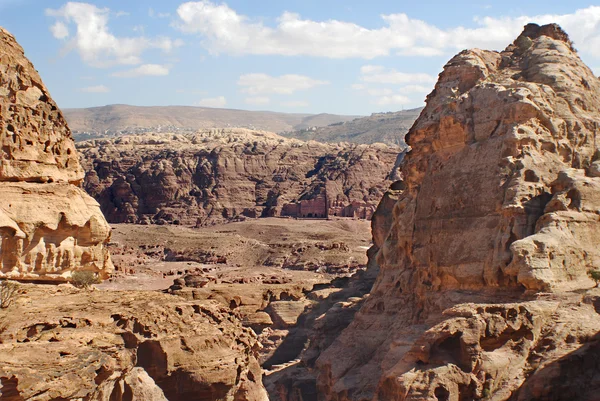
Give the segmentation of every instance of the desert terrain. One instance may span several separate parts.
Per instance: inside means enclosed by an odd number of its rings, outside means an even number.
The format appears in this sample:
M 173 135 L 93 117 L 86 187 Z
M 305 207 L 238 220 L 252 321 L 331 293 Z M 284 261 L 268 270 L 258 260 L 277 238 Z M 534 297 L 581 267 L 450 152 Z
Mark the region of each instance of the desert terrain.
M 328 144 L 285 138 L 271 132 L 223 127 L 189 133 L 163 132 L 90 140 L 76 146 L 65 118 L 15 38 L 0 27 L 0 128 L 3 142 L 0 175 L 0 401 L 137 401 L 231 400 L 238 401 L 456 401 L 597 400 L 600 389 L 600 81 L 579 57 L 567 33 L 557 24 L 529 24 L 502 52 L 476 49 L 459 52 L 447 64 L 408 134 L 389 145 Z
M 76 140 L 83 140 L 92 138 L 117 137 L 124 135 L 159 131 L 166 132 L 194 132 L 200 129 L 227 128 L 244 128 L 276 132 L 299 130 L 353 120 L 359 116 L 347 116 L 328 114 L 279 113 L 264 111 L 253 111 L 185 106 L 147 107 L 124 105 L 110 105 L 108 106 L 79 109 L 65 109 L 64 114 Z

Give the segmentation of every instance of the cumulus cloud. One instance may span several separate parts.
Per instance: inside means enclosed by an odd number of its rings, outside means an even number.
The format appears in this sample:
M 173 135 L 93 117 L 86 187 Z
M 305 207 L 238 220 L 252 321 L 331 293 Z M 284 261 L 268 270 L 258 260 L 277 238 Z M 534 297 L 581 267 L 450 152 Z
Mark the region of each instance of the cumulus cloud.
M 109 88 L 103 85 L 98 85 L 96 86 L 92 86 L 81 88 L 78 90 L 82 92 L 93 93 L 106 93 L 111 92 Z
M 135 37 L 118 37 L 111 33 L 108 27 L 110 12 L 109 8 L 99 8 L 92 4 L 76 2 L 69 2 L 58 9 L 46 9 L 46 15 L 53 17 L 57 20 L 49 29 L 56 39 L 66 39 L 70 37 L 68 27 L 74 24 L 76 28 L 74 36 L 70 38 L 64 51 L 76 50 L 84 62 L 95 67 L 106 67 L 116 64 L 133 65 L 141 63 L 141 55 L 146 49 L 157 48 L 167 52 L 183 43 L 179 40 L 175 40 L 165 37 L 150 39 L 143 36 Z
M 276 26 L 268 26 L 263 22 L 238 13 L 225 3 L 217 4 L 207 0 L 182 3 L 177 10 L 178 19 L 177 27 L 183 32 L 200 35 L 204 47 L 213 53 L 299 56 L 303 55 L 333 58 L 362 58 L 367 59 L 394 54 L 421 56 L 433 56 L 473 47 L 501 50 L 510 43 L 526 23 L 532 22 L 543 23 L 557 22 L 563 26 L 580 49 L 588 51 L 596 57 L 600 57 L 600 7 L 592 6 L 578 10 L 570 14 L 545 15 L 496 18 L 492 17 L 476 18 L 474 29 L 461 26 L 443 29 L 403 13 L 381 15 L 382 25 L 376 28 L 367 28 L 354 23 L 336 20 L 318 21 L 304 19 L 298 14 L 285 12 L 278 18 Z
M 219 97 L 210 98 L 206 98 L 202 99 L 195 104 L 197 106 L 206 107 L 217 108 L 221 108 L 225 106 L 227 102 L 226 103 L 226 98 L 223 96 L 217 96 Z
M 261 73 L 243 74 L 238 80 L 238 85 L 242 87 L 242 92 L 252 95 L 265 94 L 276 94 L 289 95 L 300 90 L 306 90 L 317 86 L 330 84 L 328 81 L 317 80 L 306 76 L 294 74 L 287 74 L 276 77 Z
M 361 68 L 361 80 L 365 82 L 384 84 L 398 84 L 421 83 L 427 83 L 434 84 L 437 78 L 429 74 L 421 73 L 406 73 L 397 71 L 394 69 L 386 69 L 385 67 L 372 65 L 367 65 L 362 67 Z
M 165 76 L 169 74 L 169 69 L 167 66 L 156 64 L 143 64 L 138 67 L 124 71 L 116 72 L 112 74 L 113 77 L 117 77 L 126 78 L 144 76 Z
M 360 83 L 356 83 L 351 86 L 352 89 L 359 91 L 370 97 L 370 103 L 382 106 L 417 105 L 422 104 L 425 95 L 430 92 L 433 88 L 436 78 L 432 75 L 420 73 L 407 73 L 376 65 L 366 65 L 360 68 Z
M 63 23 L 59 21 L 58 20 L 55 24 L 50 27 L 50 30 L 53 36 L 57 39 L 64 39 L 69 36 L 69 34 L 68 27 Z
M 270 97 L 259 96 L 257 97 L 249 97 L 245 99 L 245 103 L 253 105 L 264 105 L 270 103 Z

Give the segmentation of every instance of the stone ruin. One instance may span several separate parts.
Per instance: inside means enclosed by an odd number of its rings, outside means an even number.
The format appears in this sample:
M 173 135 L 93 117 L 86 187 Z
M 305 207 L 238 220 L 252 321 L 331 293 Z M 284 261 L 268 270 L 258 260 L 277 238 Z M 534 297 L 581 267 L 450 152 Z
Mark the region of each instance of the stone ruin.
M 96 201 L 84 192 L 79 186 L 84 176 L 70 131 L 62 114 L 50 96 L 39 75 L 12 35 L 0 27 L 0 133 L 1 137 L 0 178 L 0 279 L 6 278 L 31 281 L 67 281 L 75 270 L 91 271 L 104 279 L 113 268 L 106 244 L 110 237 L 110 229 Z
M 300 218 L 317 218 L 344 217 L 358 219 L 371 219 L 376 207 L 372 203 L 358 201 L 354 200 L 349 203 L 335 199 L 333 200 L 329 199 L 326 194 L 321 194 L 309 199 L 303 199 L 296 202 L 286 204 L 282 207 L 281 216 Z

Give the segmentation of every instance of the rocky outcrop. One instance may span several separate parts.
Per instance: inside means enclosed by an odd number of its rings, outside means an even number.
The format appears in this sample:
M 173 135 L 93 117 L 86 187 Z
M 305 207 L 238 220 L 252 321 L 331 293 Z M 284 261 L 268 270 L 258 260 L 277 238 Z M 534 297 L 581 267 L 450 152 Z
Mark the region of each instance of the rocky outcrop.
M 110 229 L 100 210 L 98 203 L 78 187 L 84 176 L 70 132 L 61 113 L 51 98 L 38 73 L 12 35 L 0 28 L 0 138 L 2 145 L 0 160 L 0 277 L 26 280 L 63 281 L 68 279 L 73 270 L 89 270 L 104 278 L 113 268 L 105 246 L 110 236 Z
M 412 149 L 401 165 L 404 181 L 384 202 L 393 202 L 393 208 L 383 206 L 374 215 L 375 260 L 381 269 L 370 295 L 350 325 L 317 359 L 319 393 L 327 400 L 526 400 L 596 399 L 597 380 L 579 381 L 580 387 L 554 380 L 578 361 L 594 360 L 600 323 L 598 294 L 586 272 L 600 267 L 600 180 L 596 168 L 600 154 L 600 81 L 579 58 L 566 34 L 556 25 L 537 26 L 531 23 L 514 42 L 501 53 L 476 49 L 461 52 L 447 63 L 422 113 L 406 138 Z
M 286 139 L 272 133 L 240 129 L 203 130 L 195 134 L 149 134 L 142 136 L 129 136 L 111 140 L 96 140 L 79 143 L 78 147 L 86 170 L 85 189 L 98 201 L 109 222 L 203 225 L 229 221 L 247 217 L 281 216 L 323 218 L 336 215 L 344 217 L 369 218 L 382 193 L 392 183 L 387 179 L 399 149 L 380 144 L 373 145 L 327 144 Z
M 261 370 L 254 355 L 257 348 L 256 336 L 250 330 L 243 327 L 238 319 L 229 309 L 210 302 L 187 301 L 175 296 L 153 292 L 79 291 L 67 285 L 53 287 L 21 285 L 17 296 L 10 308 L 0 310 L 0 400 L 94 400 L 103 401 L 126 400 L 169 401 L 188 400 L 217 400 L 264 401 L 268 399 L 261 382 Z

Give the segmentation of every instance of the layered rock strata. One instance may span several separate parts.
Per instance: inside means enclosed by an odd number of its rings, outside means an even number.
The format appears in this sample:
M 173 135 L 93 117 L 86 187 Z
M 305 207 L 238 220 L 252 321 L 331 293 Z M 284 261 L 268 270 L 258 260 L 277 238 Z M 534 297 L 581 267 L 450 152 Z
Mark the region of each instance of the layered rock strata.
M 0 400 L 95 400 L 99 401 L 132 400 L 159 401 L 215 400 L 266 401 L 267 397 L 261 382 L 261 371 L 254 354 L 259 347 L 251 330 L 243 327 L 232 311 L 209 301 L 187 301 L 175 296 L 153 292 L 135 292 L 79 291 L 68 285 L 52 286 L 21 285 L 10 308 L 0 310 Z
M 555 380 L 578 360 L 592 360 L 597 353 L 597 334 L 600 329 L 598 294 L 587 274 L 590 269 L 600 269 L 600 176 L 597 168 L 600 158 L 600 82 L 578 56 L 566 34 L 556 25 L 539 26 L 531 23 L 504 52 L 470 50 L 461 52 L 447 63 L 422 113 L 406 138 L 413 151 L 407 154 L 401 167 L 405 181 L 374 215 L 375 258 L 381 269 L 372 291 L 352 323 L 317 360 L 319 393 L 327 400 L 526 400 L 594 399 L 598 384 L 594 379 L 566 383 Z
M 62 115 L 34 67 L 25 56 L 23 50 L 9 33 L 0 28 L 0 139 L 2 146 L 0 153 L 0 277 L 27 280 L 58 281 L 67 280 L 73 270 L 89 270 L 104 278 L 113 268 L 105 246 L 110 236 L 110 229 L 100 210 L 98 203 L 78 187 L 84 176 L 70 132 Z
M 201 130 L 194 134 L 147 134 L 143 136 L 128 136 L 117 139 L 86 141 L 78 144 L 86 174 L 85 189 L 96 199 L 110 222 L 200 225 L 226 222 L 245 217 L 288 216 L 292 217 L 323 218 L 330 216 L 369 218 L 383 192 L 391 183 L 388 177 L 399 149 L 381 144 L 372 145 L 328 144 L 287 139 L 271 133 L 241 129 Z

